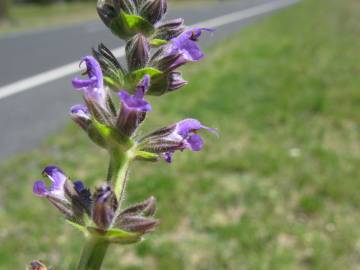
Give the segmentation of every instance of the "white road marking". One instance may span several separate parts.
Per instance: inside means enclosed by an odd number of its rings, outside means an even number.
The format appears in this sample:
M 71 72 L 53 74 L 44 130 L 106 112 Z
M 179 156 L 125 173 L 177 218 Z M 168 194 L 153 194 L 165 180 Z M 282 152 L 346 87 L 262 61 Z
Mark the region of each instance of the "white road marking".
M 4 86 L 0 88 L 0 100 L 10 96 L 33 88 L 67 76 L 79 72 L 79 60 L 66 65 L 44 72 L 38 74 L 34 76 L 26 78 Z M 272 11 L 298 2 L 300 0 L 278 0 L 263 4 L 232 13 L 221 16 L 191 25 L 190 27 L 206 27 L 213 28 L 218 27 L 238 21 L 246 19 Z M 123 57 L 125 53 L 124 46 L 123 46 L 112 51 L 116 57 Z

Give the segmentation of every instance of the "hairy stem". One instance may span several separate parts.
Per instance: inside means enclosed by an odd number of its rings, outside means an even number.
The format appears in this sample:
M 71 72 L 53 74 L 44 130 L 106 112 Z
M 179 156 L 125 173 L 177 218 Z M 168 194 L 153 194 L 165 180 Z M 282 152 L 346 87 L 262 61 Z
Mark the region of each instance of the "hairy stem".
M 85 244 L 84 248 L 83 249 L 80 261 L 78 265 L 77 270 L 98 270 L 100 269 L 108 247 L 109 243 L 100 238 L 90 237 Z
M 116 151 L 111 151 L 110 156 L 111 156 L 107 180 L 113 184 L 115 194 L 120 203 L 124 192 L 126 181 L 127 173 L 130 161 L 130 159 L 127 154 L 123 152 L 114 150 Z

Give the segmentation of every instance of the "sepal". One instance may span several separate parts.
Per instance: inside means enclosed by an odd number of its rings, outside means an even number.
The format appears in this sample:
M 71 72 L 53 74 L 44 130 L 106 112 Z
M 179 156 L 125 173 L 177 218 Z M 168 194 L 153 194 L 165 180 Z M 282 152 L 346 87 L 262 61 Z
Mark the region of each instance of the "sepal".
M 140 10 L 140 15 L 143 17 L 148 21 L 153 24 L 154 24 L 160 20 L 165 14 L 167 10 L 167 0 L 148 0 L 143 3 L 143 4 Z
M 150 45 L 147 39 L 147 38 L 140 34 L 136 34 L 132 39 L 128 41 L 125 48 L 128 67 L 129 71 L 132 71 L 143 68 L 145 67 L 149 59 Z
M 130 232 L 116 228 L 114 228 L 107 230 L 103 230 L 95 227 L 89 226 L 84 226 L 67 220 L 67 223 L 85 235 L 85 237 L 93 237 L 102 239 L 102 240 L 110 243 L 123 244 L 128 244 L 135 243 L 141 240 L 141 238 L 142 234 L 138 233 Z
M 140 33 L 146 36 L 150 36 L 154 32 L 154 28 L 152 24 L 140 16 L 132 14 L 128 14 L 121 10 L 117 15 L 112 8 L 106 7 L 109 5 L 104 5 L 105 8 L 98 8 L 98 12 L 101 18 L 114 34 L 122 39 L 128 40 L 138 33 Z
M 135 155 L 135 159 L 137 160 L 146 161 L 155 162 L 159 160 L 159 155 L 150 152 L 142 151 L 136 151 Z
M 146 94 L 151 95 L 159 96 L 165 93 L 168 87 L 168 83 L 167 74 L 166 74 L 159 70 L 153 67 L 147 67 L 135 71 L 128 74 L 125 78 L 125 83 L 126 89 L 134 89 L 138 81 L 142 79 L 145 75 L 149 75 L 151 79 L 151 85 Z
M 124 85 L 124 77 L 125 72 L 123 68 L 116 58 L 112 53 L 103 43 L 98 45 L 98 50 L 92 49 L 92 53 L 99 63 L 101 67 L 102 71 L 104 75 L 104 81 L 112 90 L 117 91 Z

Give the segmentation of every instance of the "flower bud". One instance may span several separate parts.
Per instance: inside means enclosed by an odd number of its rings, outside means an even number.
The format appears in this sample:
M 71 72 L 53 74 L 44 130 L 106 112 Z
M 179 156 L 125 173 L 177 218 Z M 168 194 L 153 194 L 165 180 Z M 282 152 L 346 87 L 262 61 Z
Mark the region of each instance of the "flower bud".
M 133 0 L 116 0 L 112 1 L 102 0 L 98 0 L 97 5 L 97 11 L 101 19 L 104 23 L 114 34 L 123 39 L 127 40 L 129 39 L 138 33 L 142 33 L 146 35 L 151 35 L 154 31 L 154 27 L 149 21 L 142 17 L 137 15 L 137 9 Z
M 31 262 L 27 268 L 27 270 L 54 270 L 54 268 L 52 267 L 49 268 L 44 264 L 40 261 L 39 260 L 35 260 Z
M 153 24 L 154 24 L 160 20 L 166 12 L 167 10 L 167 1 L 165 0 L 147 0 L 143 5 L 140 11 L 140 15 L 146 19 L 148 21 Z
M 169 40 L 178 36 L 185 31 L 184 20 L 180 18 L 176 19 L 165 21 L 157 25 L 156 31 L 153 38 L 165 40 Z
M 91 123 L 91 117 L 90 113 L 88 109 L 85 105 L 79 104 L 78 105 L 74 105 L 70 110 L 70 117 L 82 128 L 86 131 Z
M 137 35 L 133 37 L 130 41 L 127 42 L 126 47 L 126 54 L 128 67 L 129 71 L 133 71 L 145 67 L 149 59 L 149 54 L 150 48 L 149 43 L 146 37 L 145 37 L 141 34 L 137 34 Z
M 125 13 L 132 14 L 136 12 L 136 8 L 135 3 L 133 0 L 114 0 L 113 2 L 114 6 L 118 13 L 121 10 L 125 12 Z
M 169 72 L 186 63 L 186 62 L 182 56 L 182 54 L 177 52 L 173 53 L 169 53 L 164 49 L 159 49 L 153 56 L 150 61 L 152 65 L 158 69 L 163 72 Z
M 104 0 L 99 0 L 97 4 L 97 11 L 100 18 L 106 26 L 110 27 L 111 25 L 112 20 L 116 18 L 117 14 L 115 8 L 112 6 L 108 4 L 106 4 Z
M 123 216 L 116 225 L 126 231 L 140 233 L 140 234 L 144 234 L 153 231 L 155 228 L 159 223 L 158 219 L 149 218 L 138 216 Z
M 156 208 L 156 201 L 155 197 L 151 196 L 151 197 L 144 201 L 144 202 L 133 205 L 123 210 L 119 216 L 120 219 L 123 216 L 132 216 L 137 215 L 148 216 L 152 216 L 155 214 Z
M 170 72 L 168 79 L 169 79 L 169 83 L 168 90 L 171 91 L 176 90 L 187 84 L 187 81 L 183 79 L 180 72 Z
M 105 184 L 96 190 L 93 196 L 93 201 L 92 218 L 94 222 L 100 229 L 105 230 L 108 228 L 111 223 L 118 205 L 118 203 L 115 194 L 112 189 L 109 185 Z

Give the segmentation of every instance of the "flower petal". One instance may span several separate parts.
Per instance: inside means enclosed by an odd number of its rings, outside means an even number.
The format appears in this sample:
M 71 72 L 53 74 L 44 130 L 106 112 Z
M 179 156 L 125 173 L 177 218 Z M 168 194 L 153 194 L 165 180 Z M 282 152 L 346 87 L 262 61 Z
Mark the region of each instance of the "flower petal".
M 44 182 L 40 180 L 39 180 L 35 182 L 33 186 L 33 193 L 36 195 L 40 197 L 45 197 L 48 193 L 46 186 Z
M 60 198 L 64 198 L 65 199 L 64 189 L 64 185 L 67 178 L 61 169 L 55 166 L 48 166 L 43 170 L 42 175 L 46 176 L 53 182 L 50 186 L 48 192 L 52 195 L 56 196 Z
M 203 148 L 204 144 L 204 143 L 201 137 L 197 134 L 194 134 L 190 136 L 186 141 L 189 146 L 189 148 L 193 151 L 199 151 Z

